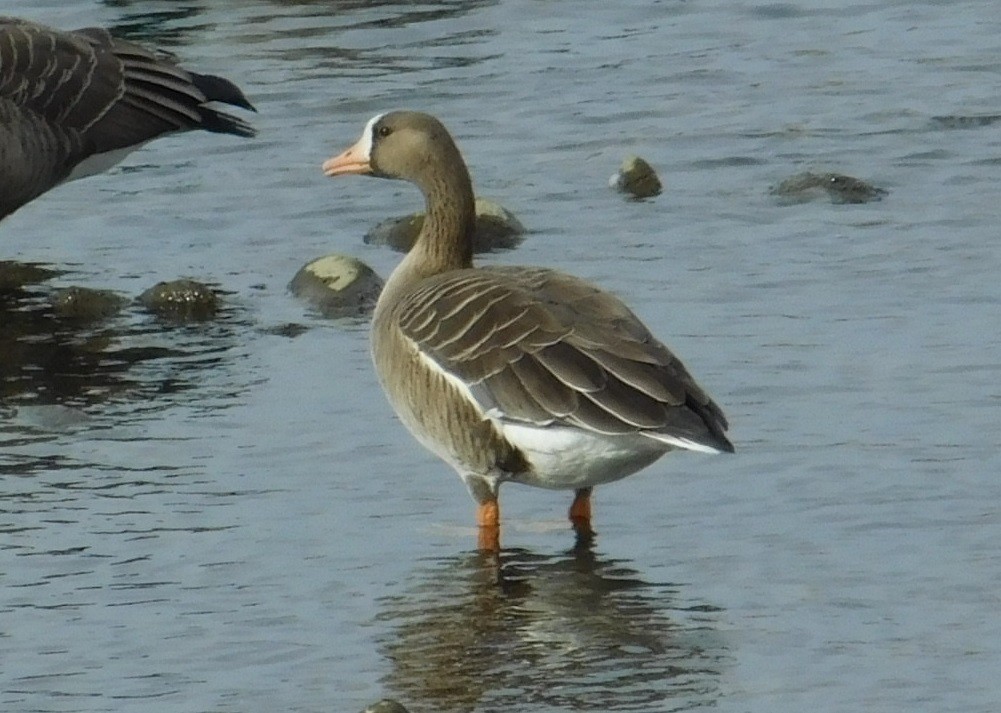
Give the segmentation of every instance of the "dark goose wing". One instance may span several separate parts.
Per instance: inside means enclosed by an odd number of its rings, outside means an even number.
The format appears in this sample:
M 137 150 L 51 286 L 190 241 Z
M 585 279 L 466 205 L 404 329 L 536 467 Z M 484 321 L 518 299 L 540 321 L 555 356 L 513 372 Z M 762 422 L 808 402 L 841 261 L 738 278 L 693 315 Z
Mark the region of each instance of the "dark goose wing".
M 177 65 L 173 58 L 115 38 L 100 27 L 64 32 L 14 18 L 0 18 L 0 168 L 5 186 L 0 202 L 0 218 L 66 179 L 102 170 L 128 151 L 167 133 L 197 129 L 252 137 L 254 130 L 244 120 L 208 106 L 214 101 L 254 109 L 236 86 L 224 78 L 190 72 Z M 115 158 L 96 162 L 93 170 L 75 169 L 86 159 L 106 153 Z

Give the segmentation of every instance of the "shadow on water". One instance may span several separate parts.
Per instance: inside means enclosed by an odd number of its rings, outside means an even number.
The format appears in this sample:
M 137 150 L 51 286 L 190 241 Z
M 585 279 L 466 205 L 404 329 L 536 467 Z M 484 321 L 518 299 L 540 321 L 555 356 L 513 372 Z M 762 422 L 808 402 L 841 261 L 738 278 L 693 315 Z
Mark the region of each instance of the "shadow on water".
M 379 619 L 394 626 L 381 649 L 393 666 L 385 681 L 388 692 L 421 708 L 443 711 L 523 710 L 527 704 L 580 710 L 680 710 L 715 704 L 718 697 L 718 680 L 729 655 L 716 629 L 720 609 L 687 600 L 680 585 L 648 583 L 624 561 L 603 558 L 584 546 L 564 555 L 547 556 L 516 549 L 497 555 L 474 553 L 428 561 L 404 584 L 406 592 L 383 599 Z

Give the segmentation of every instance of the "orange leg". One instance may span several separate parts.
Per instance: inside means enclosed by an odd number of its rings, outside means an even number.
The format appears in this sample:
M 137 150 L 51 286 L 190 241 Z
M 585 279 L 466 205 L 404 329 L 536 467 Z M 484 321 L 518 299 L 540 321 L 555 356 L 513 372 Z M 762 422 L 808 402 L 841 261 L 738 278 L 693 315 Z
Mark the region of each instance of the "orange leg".
M 500 517 L 498 500 L 494 497 L 479 504 L 477 510 L 477 521 L 479 526 L 478 539 L 478 549 L 485 551 L 500 551 Z
M 574 531 L 577 533 L 578 537 L 583 537 L 590 538 L 595 534 L 591 526 L 591 504 L 590 499 L 592 488 L 587 487 L 575 490 L 575 497 L 569 511 L 569 517 L 572 523 Z

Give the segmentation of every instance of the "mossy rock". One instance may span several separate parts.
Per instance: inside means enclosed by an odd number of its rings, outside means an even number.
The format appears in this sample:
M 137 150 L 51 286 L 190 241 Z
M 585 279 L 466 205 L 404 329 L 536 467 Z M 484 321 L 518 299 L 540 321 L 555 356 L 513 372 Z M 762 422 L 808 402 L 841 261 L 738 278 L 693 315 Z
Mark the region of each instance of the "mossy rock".
M 94 322 L 109 318 L 118 313 L 127 302 L 126 298 L 112 291 L 74 286 L 58 290 L 49 296 L 49 300 L 56 315 L 60 318 L 80 322 Z
M 473 239 L 473 252 L 478 254 L 516 247 L 521 241 L 526 229 L 511 212 L 497 203 L 488 199 L 476 198 L 476 227 Z M 408 252 L 413 245 L 423 225 L 425 214 L 421 212 L 406 216 L 388 219 L 379 223 L 364 236 L 365 244 L 386 245 L 399 252 Z
M 209 320 L 214 317 L 221 307 L 221 301 L 215 290 L 208 285 L 191 279 L 179 279 L 158 283 L 140 294 L 138 300 L 149 311 L 163 318 L 180 322 Z
M 609 186 L 638 199 L 653 197 L 661 193 L 663 188 L 662 184 L 656 172 L 648 162 L 638 156 L 631 155 L 625 158 L 619 169 L 609 180 Z
M 384 699 L 365 708 L 361 713 L 409 713 L 408 709 L 397 701 L 392 699 Z
M 289 284 L 289 288 L 293 295 L 309 303 L 324 316 L 330 318 L 354 318 L 368 316 L 373 310 L 384 282 L 368 265 L 351 256 L 332 254 L 310 261 L 298 271 Z
M 861 204 L 881 200 L 887 191 L 863 180 L 837 173 L 820 173 L 804 172 L 786 179 L 773 188 L 771 193 L 777 196 L 782 203 L 801 203 L 825 197 L 835 204 Z

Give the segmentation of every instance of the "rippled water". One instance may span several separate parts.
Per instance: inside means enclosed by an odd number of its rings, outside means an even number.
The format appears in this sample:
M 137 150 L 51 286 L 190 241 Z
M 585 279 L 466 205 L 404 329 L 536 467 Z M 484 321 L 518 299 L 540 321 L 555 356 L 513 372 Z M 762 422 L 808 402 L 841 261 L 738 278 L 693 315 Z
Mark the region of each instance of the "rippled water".
M 1001 362 L 997 173 L 1001 16 L 991 2 L 792 3 L 512 1 L 446 2 L 36 2 L 0 2 L 0 10 L 67 27 L 100 24 L 174 51 L 190 65 L 237 80 L 258 107 L 256 140 L 195 134 L 159 140 L 108 174 L 61 187 L 0 224 L 0 258 L 45 264 L 63 273 L 0 302 L 0 709 L 14 711 L 352 711 L 389 694 L 420 711 L 681 710 L 712 706 L 724 711 L 994 711 L 1001 693 L 999 414 Z M 597 543 L 575 552 L 564 516 L 568 495 L 509 486 L 503 492 L 506 549 L 498 559 L 473 554 L 472 504 L 455 475 L 412 443 L 383 401 L 368 362 L 366 325 L 326 322 L 286 294 L 285 284 L 305 261 L 329 252 L 354 253 L 386 275 L 399 256 L 361 240 L 374 223 L 419 207 L 419 196 L 406 184 L 322 177 L 320 162 L 353 141 L 370 115 L 396 106 L 439 114 L 461 141 L 479 192 L 509 207 L 531 231 L 520 248 L 485 261 L 551 265 L 588 277 L 621 294 L 680 355 L 732 418 L 735 457 L 678 454 L 595 494 Z M 136 294 L 156 282 L 183 275 L 219 285 L 227 307 L 212 323 L 166 324 L 135 307 L 96 327 L 67 326 L 51 313 L 45 290 L 72 284 Z M 779 202 L 768 188 L 801 171 L 846 173 L 889 190 L 883 201 L 862 205 Z M 627 153 L 639 153 L 660 171 L 667 190 L 654 200 L 630 203 L 608 189 L 607 178 Z

